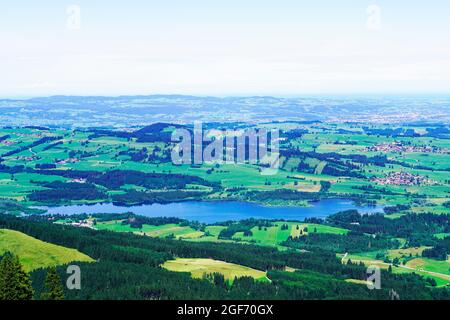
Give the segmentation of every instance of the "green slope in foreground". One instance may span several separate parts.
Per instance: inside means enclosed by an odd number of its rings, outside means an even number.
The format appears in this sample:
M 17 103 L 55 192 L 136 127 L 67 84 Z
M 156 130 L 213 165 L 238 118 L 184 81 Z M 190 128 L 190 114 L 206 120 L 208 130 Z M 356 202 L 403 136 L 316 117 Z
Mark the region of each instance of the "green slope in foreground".
M 168 261 L 163 264 L 162 267 L 168 270 L 176 272 L 189 272 L 193 278 L 202 278 L 206 274 L 219 273 L 223 275 L 226 280 L 233 281 L 235 277 L 251 277 L 257 280 L 264 281 L 269 281 L 265 272 L 239 265 L 211 259 L 183 259 L 179 258 L 179 259 Z
M 61 265 L 76 261 L 85 262 L 93 262 L 94 260 L 88 256 L 76 250 L 44 242 L 17 231 L 4 229 L 0 229 L 0 255 L 8 251 L 18 256 L 26 271 L 28 272 L 40 268 Z

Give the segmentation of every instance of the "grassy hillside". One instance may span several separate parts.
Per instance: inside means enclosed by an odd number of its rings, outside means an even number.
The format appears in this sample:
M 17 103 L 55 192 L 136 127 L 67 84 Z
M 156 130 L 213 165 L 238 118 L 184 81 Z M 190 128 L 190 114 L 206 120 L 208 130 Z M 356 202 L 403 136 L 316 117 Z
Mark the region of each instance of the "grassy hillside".
M 390 265 L 394 273 L 400 274 L 403 273 L 415 273 L 425 277 L 434 279 L 438 286 L 446 286 L 450 284 L 450 276 L 449 271 L 450 265 L 450 261 L 440 261 L 423 258 L 416 258 L 408 262 L 404 265 L 395 266 L 378 259 L 374 258 L 372 253 L 363 253 L 359 254 L 351 254 L 344 257 L 342 262 L 347 263 L 349 259 L 354 263 L 362 262 L 367 266 L 377 266 L 382 269 L 388 269 Z M 400 250 L 391 250 L 394 252 Z M 337 255 L 342 258 L 342 255 Z
M 265 272 L 257 270 L 247 267 L 231 263 L 209 259 L 176 259 L 164 263 L 162 267 L 171 271 L 180 272 L 190 272 L 193 278 L 201 278 L 206 274 L 219 273 L 223 275 L 226 280 L 233 281 L 235 277 L 245 277 L 243 276 L 251 277 L 258 280 L 264 281 L 268 281 L 267 277 Z
M 18 256 L 26 271 L 31 271 L 42 267 L 46 267 L 66 264 L 75 261 L 91 262 L 93 259 L 86 255 L 81 253 L 77 250 L 64 247 L 44 242 L 17 231 L 4 229 L 0 229 L 0 254 L 3 254 L 8 251 L 13 253 Z
M 306 223 L 277 221 L 272 227 L 264 228 L 255 227 L 251 229 L 251 235 L 245 236 L 243 232 L 238 232 L 228 241 L 241 242 L 249 242 L 255 244 L 269 246 L 275 246 L 281 249 L 285 249 L 280 244 L 288 239 L 289 236 L 296 237 L 302 236 L 311 233 L 323 233 L 345 235 L 350 230 L 324 225 Z M 109 221 L 100 221 L 95 225 L 95 229 L 100 230 L 108 230 L 118 232 L 128 232 L 140 235 L 162 238 L 170 236 L 180 239 L 200 242 L 209 241 L 217 242 L 225 241 L 218 238 L 221 231 L 227 227 L 223 226 L 207 226 L 204 232 L 195 230 L 191 227 L 178 224 L 168 224 L 157 226 L 145 224 L 139 229 L 134 228 L 127 224 L 122 224 L 123 220 L 113 220 Z M 288 228 L 283 228 L 284 224 Z
M 296 222 L 287 222 L 279 221 L 274 223 L 274 226 L 267 228 L 261 228 L 255 227 L 250 231 L 252 232 L 251 236 L 244 236 L 244 232 L 237 232 L 233 237 L 233 239 L 241 241 L 251 242 L 256 244 L 272 246 L 277 246 L 288 239 L 289 235 L 295 238 L 312 233 L 323 233 L 344 235 L 348 233 L 348 229 L 339 228 L 330 226 L 315 224 L 308 224 Z M 283 225 L 288 225 L 287 229 L 282 228 Z
M 129 225 L 122 224 L 122 221 L 106 221 L 97 223 L 95 227 L 98 230 L 108 230 L 118 232 L 129 232 L 141 235 L 153 237 L 166 237 L 172 235 L 176 238 L 188 239 L 201 237 L 204 233 L 195 230 L 190 227 L 186 226 L 182 226 L 175 224 L 169 224 L 158 226 L 147 225 L 143 225 L 142 229 L 133 228 Z

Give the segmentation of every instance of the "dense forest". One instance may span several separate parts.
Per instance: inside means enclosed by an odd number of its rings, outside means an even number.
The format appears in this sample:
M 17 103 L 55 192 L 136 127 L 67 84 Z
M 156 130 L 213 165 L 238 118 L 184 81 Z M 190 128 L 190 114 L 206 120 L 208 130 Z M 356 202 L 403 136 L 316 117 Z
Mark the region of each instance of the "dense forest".
M 423 214 L 410 214 L 404 215 L 396 219 L 390 219 L 381 214 L 367 215 L 361 215 L 355 210 L 350 210 L 332 215 L 327 218 L 328 223 L 337 226 L 344 227 L 358 233 L 363 233 L 377 235 L 378 237 L 387 236 L 398 238 L 406 238 L 408 246 L 415 247 L 423 245 L 436 247 L 425 252 L 425 256 L 432 257 L 438 257 L 445 261 L 444 254 L 450 254 L 450 236 L 443 239 L 438 239 L 432 235 L 439 233 L 450 233 L 450 221 L 447 215 Z M 388 209 L 389 212 L 394 209 Z
M 95 263 L 79 263 L 83 277 L 83 290 L 65 290 L 66 299 L 271 299 L 389 299 L 389 290 L 395 290 L 404 299 L 450 299 L 449 289 L 437 289 L 427 286 L 423 278 L 415 274 L 403 275 L 392 274 L 389 270 L 382 271 L 383 285 L 382 290 L 370 290 L 359 284 L 347 283 L 346 279 L 365 279 L 367 275 L 364 265 L 350 263 L 342 264 L 332 251 L 314 248 L 307 252 L 289 251 L 279 251 L 275 248 L 227 243 L 195 243 L 176 240 L 144 237 L 131 234 L 96 230 L 54 224 L 44 218 L 22 219 L 0 214 L 0 228 L 17 230 L 44 241 L 77 249 L 95 259 Z M 259 282 L 249 278 L 236 279 L 232 284 L 223 282 L 220 277 L 213 276 L 202 279 L 192 279 L 189 274 L 171 272 L 159 267 L 162 263 L 175 257 L 194 258 L 210 258 L 268 271 L 269 283 Z M 32 273 L 32 280 L 36 298 L 40 298 L 45 286 L 45 277 L 48 270 L 37 270 Z M 283 271 L 287 267 L 300 270 L 292 273 Z M 59 266 L 58 273 L 63 277 L 65 268 Z
M 390 249 L 397 248 L 399 245 L 398 241 L 393 240 L 379 236 L 369 237 L 359 233 L 354 232 L 346 235 L 324 234 L 318 234 L 314 233 L 309 233 L 307 237 L 303 237 L 291 238 L 284 242 L 283 244 L 289 247 L 296 248 L 300 248 L 310 250 L 314 248 L 320 248 L 329 250 L 337 253 L 340 252 L 344 252 L 353 253 L 367 251 L 381 249 Z

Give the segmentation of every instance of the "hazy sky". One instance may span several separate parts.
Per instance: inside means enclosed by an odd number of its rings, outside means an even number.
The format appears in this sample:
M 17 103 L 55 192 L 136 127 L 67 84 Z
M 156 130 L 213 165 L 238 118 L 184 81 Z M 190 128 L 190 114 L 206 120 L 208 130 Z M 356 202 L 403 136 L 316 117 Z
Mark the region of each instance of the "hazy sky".
M 16 0 L 12 1 L 0 0 L 0 96 L 4 97 L 64 94 L 85 95 L 111 95 L 169 93 L 211 95 L 291 95 L 331 93 L 428 93 L 450 92 L 450 0 L 411 1 L 395 0 L 378 1 L 352 0 L 308 0 L 208 0 L 112 1 Z

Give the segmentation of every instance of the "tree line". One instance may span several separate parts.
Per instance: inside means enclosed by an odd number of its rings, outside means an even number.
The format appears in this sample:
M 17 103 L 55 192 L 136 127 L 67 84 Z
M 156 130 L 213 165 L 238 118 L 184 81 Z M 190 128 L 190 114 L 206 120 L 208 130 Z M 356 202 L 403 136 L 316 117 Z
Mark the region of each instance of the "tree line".
M 426 281 L 417 275 L 398 275 L 382 270 L 384 285 L 382 290 L 369 290 L 360 285 L 346 283 L 346 279 L 367 279 L 366 268 L 360 264 L 342 264 L 333 251 L 314 248 L 305 253 L 294 250 L 280 251 L 274 248 L 253 245 L 226 243 L 201 243 L 145 237 L 132 234 L 88 229 L 55 224 L 50 221 L 39 221 L 0 215 L 0 228 L 13 229 L 47 242 L 76 249 L 95 259 L 95 263 L 77 263 L 82 271 L 82 290 L 64 290 L 66 299 L 299 299 L 306 298 L 335 299 L 341 296 L 354 299 L 389 299 L 389 290 L 393 289 L 406 298 L 433 299 L 449 299 L 449 291 L 445 289 L 436 289 L 428 287 Z M 189 274 L 167 271 L 159 266 L 164 262 L 178 257 L 185 258 L 208 258 L 238 264 L 260 270 L 268 271 L 269 277 L 273 277 L 272 283 L 264 283 L 248 278 L 236 279 L 231 287 L 216 284 L 212 279 L 192 279 Z M 44 286 L 46 270 L 41 269 L 32 272 L 31 277 L 35 290 Z M 307 281 L 300 276 L 308 271 L 313 285 L 309 286 Z M 291 274 L 284 271 L 287 266 L 300 270 Z M 321 277 L 333 279 L 332 282 L 316 280 Z M 56 268 L 60 274 L 64 267 Z M 290 277 L 301 277 L 294 280 Z

